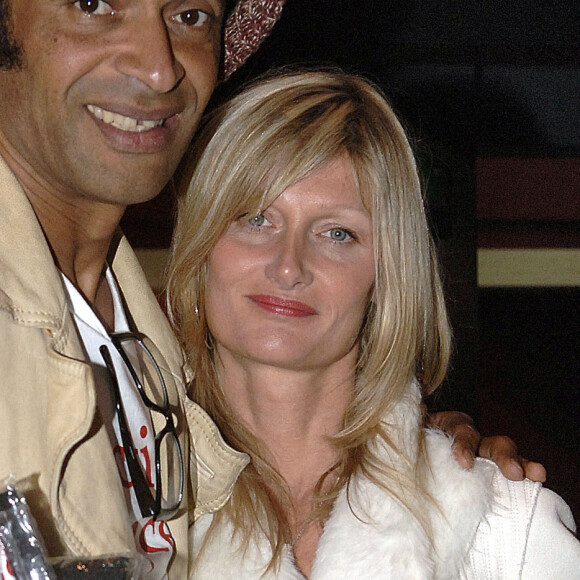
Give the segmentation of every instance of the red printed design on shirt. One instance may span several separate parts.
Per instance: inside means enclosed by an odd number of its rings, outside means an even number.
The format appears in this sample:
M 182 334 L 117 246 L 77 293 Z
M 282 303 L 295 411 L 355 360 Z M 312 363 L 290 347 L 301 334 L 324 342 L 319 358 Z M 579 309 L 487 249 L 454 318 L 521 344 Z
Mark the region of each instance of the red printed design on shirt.
M 150 517 L 135 520 L 132 527 L 138 552 L 148 561 L 149 569 L 145 569 L 143 573 L 145 578 L 163 578 L 166 572 L 174 550 L 174 542 L 167 524 L 162 521 L 156 521 Z M 137 431 L 140 437 L 139 441 L 134 442 L 146 479 L 153 490 L 155 486 L 155 476 L 153 472 L 154 440 L 150 428 L 146 425 L 142 424 Z M 114 450 L 117 461 L 122 482 L 129 496 L 129 500 L 135 514 L 140 513 L 125 459 L 125 449 L 118 444 Z
M 15 575 L 10 561 L 7 556 L 4 545 L 0 540 L 0 580 L 17 580 Z

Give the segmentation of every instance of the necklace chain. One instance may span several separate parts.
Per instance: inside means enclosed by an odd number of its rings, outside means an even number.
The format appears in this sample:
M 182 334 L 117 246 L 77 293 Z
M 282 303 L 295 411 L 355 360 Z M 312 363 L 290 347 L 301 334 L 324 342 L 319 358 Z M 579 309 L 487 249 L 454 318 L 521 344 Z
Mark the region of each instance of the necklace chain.
M 304 533 L 310 526 L 314 521 L 315 520 L 307 519 L 302 525 L 295 536 L 294 537 L 291 543 L 292 550 L 293 549 L 294 549 Z
M 308 517 L 304 520 L 301 526 L 296 534 L 292 540 L 290 545 L 293 550 L 301 538 L 308 528 L 314 523 L 320 523 L 322 528 L 322 525 L 317 518 L 313 518 L 314 508 L 320 508 L 324 500 L 320 500 L 314 505 L 312 510 Z M 321 482 L 339 466 L 336 462 L 335 464 L 325 471 L 323 475 L 321 476 L 320 481 Z

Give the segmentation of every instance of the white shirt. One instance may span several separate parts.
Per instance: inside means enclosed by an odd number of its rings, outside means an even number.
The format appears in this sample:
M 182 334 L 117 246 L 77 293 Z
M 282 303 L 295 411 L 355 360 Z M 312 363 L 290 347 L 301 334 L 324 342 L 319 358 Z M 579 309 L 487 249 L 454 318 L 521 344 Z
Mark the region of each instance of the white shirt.
M 156 485 L 154 433 L 150 413 L 141 398 L 126 366 L 102 323 L 86 300 L 67 277 L 62 275 L 69 300 L 69 306 L 86 353 L 87 361 L 93 368 L 98 407 L 109 434 L 126 496 L 130 519 L 138 553 L 142 555 L 140 575 L 148 580 L 159 580 L 167 577 L 168 566 L 174 550 L 174 543 L 167 523 L 156 521 L 149 517 L 143 519 L 132 485 L 126 461 L 112 394 L 111 378 L 99 349 L 102 345 L 106 345 L 110 353 L 117 377 L 123 405 L 134 446 L 144 471 L 152 486 Z M 106 277 L 113 298 L 114 310 L 114 332 L 125 332 L 130 330 L 119 289 L 111 270 L 107 266 Z

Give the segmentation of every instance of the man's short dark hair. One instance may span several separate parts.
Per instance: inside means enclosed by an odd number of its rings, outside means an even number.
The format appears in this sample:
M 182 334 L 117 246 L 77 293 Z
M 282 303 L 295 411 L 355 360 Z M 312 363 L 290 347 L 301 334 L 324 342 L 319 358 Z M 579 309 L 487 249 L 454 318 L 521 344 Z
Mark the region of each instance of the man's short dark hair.
M 14 40 L 12 34 L 12 25 L 10 15 L 10 7 L 7 0 L 0 0 L 0 70 L 10 70 L 20 66 L 22 62 L 22 52 L 21 48 Z

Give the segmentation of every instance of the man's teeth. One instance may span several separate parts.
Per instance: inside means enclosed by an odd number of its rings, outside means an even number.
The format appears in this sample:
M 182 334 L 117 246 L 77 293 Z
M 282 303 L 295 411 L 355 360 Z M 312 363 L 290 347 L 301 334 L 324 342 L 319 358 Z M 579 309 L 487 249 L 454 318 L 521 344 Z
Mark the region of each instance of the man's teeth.
M 112 112 L 90 104 L 86 106 L 90 112 L 97 118 L 121 130 L 132 132 L 143 132 L 162 125 L 165 120 L 139 120 Z

